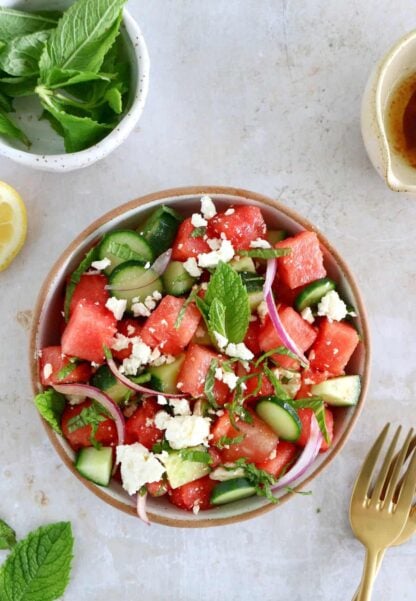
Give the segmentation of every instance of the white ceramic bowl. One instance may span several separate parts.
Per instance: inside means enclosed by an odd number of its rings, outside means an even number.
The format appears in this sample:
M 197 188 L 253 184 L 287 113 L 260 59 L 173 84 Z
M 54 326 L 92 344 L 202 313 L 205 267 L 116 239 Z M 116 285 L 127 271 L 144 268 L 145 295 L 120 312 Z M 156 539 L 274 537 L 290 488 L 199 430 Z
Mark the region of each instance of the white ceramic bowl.
M 126 47 L 131 63 L 132 82 L 128 108 L 118 125 L 103 140 L 83 151 L 72 153 L 65 152 L 62 138 L 54 132 L 48 121 L 38 119 L 42 111 L 40 104 L 35 97 L 30 97 L 17 99 L 15 116 L 19 116 L 19 123 L 32 142 L 30 150 L 23 150 L 20 143 L 0 136 L 0 154 L 26 166 L 41 170 L 55 172 L 67 172 L 86 167 L 107 156 L 125 140 L 135 127 L 142 113 L 148 91 L 150 63 L 146 44 L 139 27 L 129 12 L 125 9 L 123 15 L 122 34 L 126 41 Z M 52 2 L 45 0 L 3 0 L 2 6 L 32 11 L 46 9 L 63 10 L 71 4 L 71 0 L 56 0 Z
M 37 358 L 39 349 L 50 345 L 59 344 L 60 330 L 57 324 L 61 322 L 62 296 L 67 276 L 75 269 L 88 249 L 99 240 L 102 235 L 113 229 L 134 227 L 153 210 L 162 204 L 175 207 L 184 214 L 189 215 L 199 209 L 201 196 L 206 193 L 212 197 L 217 207 L 221 209 L 232 204 L 248 204 L 260 207 L 267 222 L 272 228 L 283 229 L 294 234 L 306 229 L 316 231 L 322 246 L 326 268 L 330 277 L 336 281 L 343 296 L 356 308 L 358 315 L 356 323 L 363 341 L 356 350 L 349 364 L 349 373 L 361 374 L 362 386 L 359 402 L 354 408 L 334 408 L 335 423 L 333 444 L 328 452 L 321 454 L 307 472 L 294 483 L 294 489 L 299 490 L 305 486 L 323 470 L 340 451 L 352 430 L 363 405 L 368 385 L 370 360 L 369 333 L 365 309 L 358 288 L 350 271 L 342 259 L 313 225 L 277 201 L 249 191 L 231 188 L 214 187 L 184 188 L 163 191 L 137 199 L 115 209 L 102 217 L 90 226 L 75 239 L 53 266 L 42 287 L 34 313 L 30 355 L 33 389 L 36 394 L 41 390 Z M 222 525 L 248 519 L 280 506 L 294 495 L 288 492 L 281 491 L 278 495 L 281 502 L 276 506 L 262 497 L 253 497 L 206 511 L 202 511 L 197 515 L 183 511 L 168 502 L 165 498 L 149 499 L 148 512 L 151 521 L 175 527 L 201 527 Z M 44 421 L 47 434 L 60 457 L 76 477 L 95 494 L 113 507 L 130 514 L 135 514 L 134 500 L 114 481 L 105 489 L 82 478 L 73 465 L 74 453 L 63 438 L 55 434 Z

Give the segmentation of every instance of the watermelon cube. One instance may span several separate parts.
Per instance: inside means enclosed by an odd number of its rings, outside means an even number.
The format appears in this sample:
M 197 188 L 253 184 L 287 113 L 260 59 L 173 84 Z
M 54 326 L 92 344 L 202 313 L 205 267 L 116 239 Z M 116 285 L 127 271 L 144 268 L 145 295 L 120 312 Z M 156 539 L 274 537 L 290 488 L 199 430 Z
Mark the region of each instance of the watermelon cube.
M 359 342 L 359 337 L 357 331 L 350 324 L 343 322 L 330 321 L 326 318 L 320 325 L 318 334 L 309 354 L 310 364 L 311 368 L 323 371 L 328 371 L 333 375 L 342 375 L 344 370 Z
M 186 353 L 185 359 L 181 367 L 178 377 L 178 387 L 181 392 L 189 394 L 193 397 L 198 397 L 204 394 L 205 381 L 212 361 L 214 359 L 221 359 L 222 356 L 206 347 L 195 344 L 191 344 Z M 213 394 L 218 404 L 224 404 L 229 394 L 229 389 L 227 385 L 219 380 L 215 380 Z
M 72 314 L 76 306 L 80 301 L 85 300 L 92 302 L 98 302 L 104 306 L 109 296 L 109 294 L 105 287 L 108 283 L 107 278 L 102 274 L 97 274 L 87 275 L 85 274 L 81 276 L 79 283 L 76 286 L 74 290 L 70 305 L 70 314 Z
M 71 364 L 70 358 L 63 354 L 61 346 L 50 346 L 42 349 L 39 360 L 40 379 L 43 386 L 50 386 L 55 384 L 78 383 L 87 383 L 91 375 L 91 367 L 89 363 L 85 362 L 77 364 Z M 67 375 L 59 377 L 60 373 L 64 368 L 67 372 Z
M 210 252 L 211 250 L 206 241 L 201 237 L 192 237 L 192 233 L 195 229 L 191 222 L 191 218 L 188 218 L 180 224 L 172 249 L 172 260 L 181 261 L 185 261 L 191 257 L 196 257 L 200 254 Z
M 114 336 L 117 330 L 117 322 L 112 312 L 101 305 L 87 300 L 82 300 L 76 306 L 71 316 L 62 336 L 62 350 L 64 354 L 97 363 L 101 363 L 105 360 L 104 350 L 104 346 L 110 348 L 112 344 Z
M 236 206 L 230 215 L 229 211 L 219 213 L 210 220 L 207 229 L 208 238 L 220 238 L 224 236 L 231 242 L 235 250 L 250 249 L 250 243 L 258 238 L 265 238 L 267 229 L 260 208 L 252 206 Z
M 325 277 L 326 273 L 323 263 L 323 256 L 316 233 L 308 231 L 304 231 L 297 235 L 286 239 L 276 244 L 276 248 L 291 248 L 291 254 L 278 258 L 278 271 L 281 281 L 292 289 L 302 286 L 320 278 Z

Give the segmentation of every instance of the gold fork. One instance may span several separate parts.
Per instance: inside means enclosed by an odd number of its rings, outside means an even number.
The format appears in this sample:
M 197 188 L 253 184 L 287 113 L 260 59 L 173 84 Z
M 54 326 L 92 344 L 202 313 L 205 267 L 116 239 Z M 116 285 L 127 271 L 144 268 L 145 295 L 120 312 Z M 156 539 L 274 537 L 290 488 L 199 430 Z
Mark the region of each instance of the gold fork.
M 403 530 L 397 539 L 393 542 L 392 546 L 399 546 L 407 542 L 416 532 L 416 505 L 413 504 Z M 377 560 L 376 575 L 378 574 L 385 552 L 386 551 L 381 551 L 378 555 Z M 396 502 L 402 486 L 404 477 L 402 477 L 397 486 L 394 497 L 394 501 Z M 407 453 L 407 457 L 416 447 L 416 436 L 414 436 L 410 444 Z M 355 594 L 353 601 L 357 601 L 360 588 L 359 586 Z M 396 454 L 391 467 L 393 468 L 398 458 Z M 386 479 L 389 479 L 393 470 L 391 468 Z
M 358 601 L 370 601 L 372 590 L 376 573 L 378 554 L 392 544 L 402 531 L 408 517 L 412 502 L 416 481 L 416 449 L 412 453 L 411 460 L 406 472 L 397 502 L 393 503 L 393 497 L 414 431 L 410 430 L 391 471 L 395 448 L 402 428 L 398 428 L 389 447 L 372 491 L 370 489 L 374 470 L 389 429 L 390 424 L 387 424 L 368 453 L 354 486 L 350 504 L 350 520 L 352 529 L 355 535 L 366 548 L 366 556 Z

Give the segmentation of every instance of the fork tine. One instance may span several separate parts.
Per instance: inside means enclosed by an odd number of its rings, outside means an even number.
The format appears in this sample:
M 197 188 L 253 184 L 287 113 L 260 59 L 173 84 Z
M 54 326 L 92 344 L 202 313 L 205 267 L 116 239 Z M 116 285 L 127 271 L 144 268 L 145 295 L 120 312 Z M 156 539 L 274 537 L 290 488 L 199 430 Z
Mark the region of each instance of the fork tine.
M 368 453 L 355 483 L 352 495 L 351 500 L 357 499 L 364 500 L 368 492 L 369 487 L 371 483 L 371 478 L 382 447 L 386 438 L 390 425 L 388 422 L 378 437 Z
M 382 491 L 386 481 L 386 478 L 392 464 L 393 456 L 402 427 L 400 425 L 397 429 L 391 442 L 379 473 L 376 480 L 373 491 L 371 494 L 371 502 L 377 502 L 380 500 Z
M 402 448 L 396 460 L 392 475 L 389 482 L 386 493 L 385 498 L 384 506 L 388 508 L 391 502 L 400 476 L 400 472 L 406 459 L 407 453 L 413 434 L 413 429 L 410 429 L 407 436 Z
M 415 491 L 416 483 L 416 448 L 412 454 L 412 458 L 409 466 L 407 470 L 403 484 L 398 500 L 396 507 L 396 511 L 405 511 L 408 513 L 412 504 Z
M 398 497 L 400 493 L 403 483 L 405 477 L 405 473 L 399 481 L 396 486 L 392 499 L 394 503 L 397 503 Z M 416 447 L 416 436 L 414 435 L 407 450 L 406 454 L 405 463 L 413 451 Z M 387 487 L 392 475 L 395 464 L 398 458 L 399 454 L 398 453 L 392 464 L 391 468 L 387 477 L 387 483 L 385 486 L 383 498 L 384 500 Z

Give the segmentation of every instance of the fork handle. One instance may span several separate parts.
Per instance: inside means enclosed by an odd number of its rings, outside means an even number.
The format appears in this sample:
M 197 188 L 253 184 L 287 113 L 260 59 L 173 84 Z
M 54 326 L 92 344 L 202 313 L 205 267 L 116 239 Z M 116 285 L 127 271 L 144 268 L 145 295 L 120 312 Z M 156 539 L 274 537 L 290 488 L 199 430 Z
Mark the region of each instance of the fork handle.
M 377 558 L 377 564 L 374 579 L 377 577 L 379 571 L 385 554 L 385 550 L 383 550 L 378 553 Z M 353 601 L 357 601 L 359 600 L 360 586 L 361 585 L 359 585 L 354 596 Z
M 360 588 L 357 601 L 370 601 L 371 599 L 372 591 L 377 571 L 377 566 L 378 558 L 379 554 L 377 550 L 371 548 L 367 548 L 362 579 L 361 581 Z

